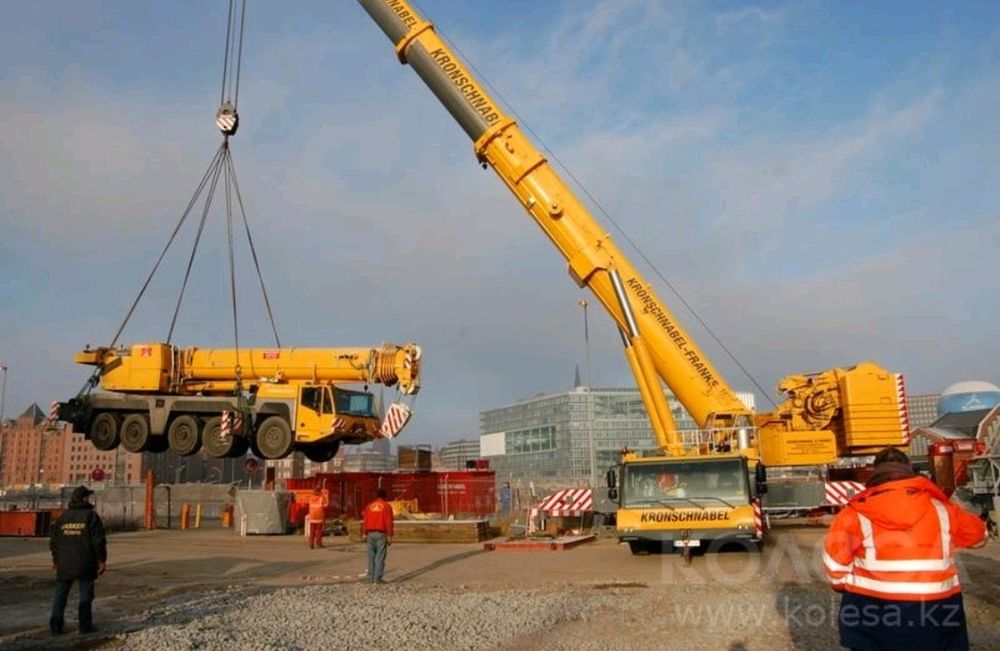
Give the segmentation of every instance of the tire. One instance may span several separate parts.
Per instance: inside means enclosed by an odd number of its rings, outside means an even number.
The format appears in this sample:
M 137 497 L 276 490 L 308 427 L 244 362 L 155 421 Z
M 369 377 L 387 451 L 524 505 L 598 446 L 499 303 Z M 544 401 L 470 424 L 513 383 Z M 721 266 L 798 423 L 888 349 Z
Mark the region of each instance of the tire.
M 254 435 L 256 446 L 264 459 L 279 459 L 287 457 L 292 451 L 294 444 L 294 440 L 289 423 L 280 416 L 269 416 L 258 426 Z
M 183 414 L 172 419 L 167 431 L 167 437 L 169 448 L 173 453 L 179 456 L 189 456 L 198 452 L 201 447 L 200 429 L 199 422 L 194 416 Z
M 96 449 L 103 451 L 109 451 L 117 448 L 120 442 L 119 431 L 119 420 L 117 416 L 110 412 L 101 412 L 95 416 L 91 424 L 89 432 L 89 438 Z
M 246 436 L 234 437 L 234 444 L 232 450 L 227 454 L 227 458 L 241 458 L 245 456 L 250 447 L 250 441 Z
M 333 442 L 303 445 L 300 449 L 308 460 L 318 463 L 328 462 L 334 458 L 339 450 L 341 441 L 333 441 Z
M 202 447 L 208 456 L 214 458 L 227 458 L 237 445 L 239 438 L 231 434 L 227 436 L 223 437 L 221 433 L 222 429 L 221 427 L 222 421 L 221 417 L 216 416 L 208 419 L 202 429 L 201 438 Z
M 628 543 L 630 550 L 633 555 L 645 555 L 649 554 L 649 550 L 647 546 L 641 541 L 629 541 Z
M 148 449 L 150 441 L 150 428 L 147 414 L 134 413 L 126 416 L 123 421 L 120 430 L 120 434 L 121 446 L 127 451 L 133 453 L 139 453 Z
M 167 452 L 169 449 L 169 443 L 165 434 L 156 435 L 151 433 L 149 440 L 147 451 L 157 454 Z

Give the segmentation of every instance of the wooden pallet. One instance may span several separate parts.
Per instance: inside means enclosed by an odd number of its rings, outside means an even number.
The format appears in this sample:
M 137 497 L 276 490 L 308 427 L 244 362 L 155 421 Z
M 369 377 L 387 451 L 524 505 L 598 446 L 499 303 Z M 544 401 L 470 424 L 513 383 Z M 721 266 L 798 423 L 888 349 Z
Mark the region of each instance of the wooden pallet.
M 498 542 L 492 541 L 484 544 L 484 549 L 488 551 L 560 551 L 569 549 L 596 539 L 596 535 L 590 534 L 588 535 L 564 536 L 548 539 L 507 540 Z
M 484 519 L 476 520 L 403 520 L 395 520 L 393 542 L 438 543 L 479 543 L 487 540 L 489 536 L 488 520 Z M 360 520 L 349 523 L 348 530 L 350 540 L 358 543 L 362 540 Z

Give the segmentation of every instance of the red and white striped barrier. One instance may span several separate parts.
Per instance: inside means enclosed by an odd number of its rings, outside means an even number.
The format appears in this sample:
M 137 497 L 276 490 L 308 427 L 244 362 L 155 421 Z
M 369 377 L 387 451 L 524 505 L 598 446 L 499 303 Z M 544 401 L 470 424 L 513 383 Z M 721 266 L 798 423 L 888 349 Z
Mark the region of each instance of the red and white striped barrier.
M 862 492 L 865 488 L 862 483 L 854 481 L 833 481 L 825 483 L 825 494 L 827 503 L 834 505 L 845 505 L 858 493 Z
M 565 489 L 549 495 L 542 499 L 536 508 L 541 511 L 545 511 L 550 517 L 578 517 L 591 510 L 593 505 L 593 494 L 590 488 L 579 488 L 577 489 Z

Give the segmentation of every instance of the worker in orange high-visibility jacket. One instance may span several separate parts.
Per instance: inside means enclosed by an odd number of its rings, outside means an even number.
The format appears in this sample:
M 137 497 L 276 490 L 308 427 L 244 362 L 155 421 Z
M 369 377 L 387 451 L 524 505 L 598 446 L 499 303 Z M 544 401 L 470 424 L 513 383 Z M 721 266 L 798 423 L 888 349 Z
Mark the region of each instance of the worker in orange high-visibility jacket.
M 840 644 L 853 650 L 962 651 L 969 648 L 963 601 L 954 555 L 955 549 L 983 544 L 986 531 L 981 519 L 951 502 L 936 484 L 914 472 L 905 454 L 891 447 L 876 455 L 874 473 L 863 492 L 857 494 L 834 519 L 827 534 L 823 558 L 826 572 L 835 589 L 843 593 L 839 614 Z
M 309 499 L 309 507 L 306 525 L 308 529 L 308 534 L 309 545 L 311 549 L 324 546 L 322 541 L 325 525 L 326 508 L 329 504 L 327 495 L 318 487 L 316 487 Z
M 386 500 L 386 491 L 380 487 L 376 492 L 376 498 L 365 508 L 363 520 L 363 532 L 367 545 L 368 569 L 366 576 L 367 581 L 376 584 L 382 583 L 387 552 L 387 547 L 391 544 L 394 531 L 394 520 L 392 507 Z

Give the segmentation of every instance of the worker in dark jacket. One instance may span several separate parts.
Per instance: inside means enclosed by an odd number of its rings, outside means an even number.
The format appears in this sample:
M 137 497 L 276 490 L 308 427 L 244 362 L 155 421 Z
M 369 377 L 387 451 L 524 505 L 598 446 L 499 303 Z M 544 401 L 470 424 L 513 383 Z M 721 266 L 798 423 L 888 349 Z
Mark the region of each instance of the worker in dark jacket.
M 97 631 L 93 624 L 92 605 L 94 597 L 94 582 L 106 569 L 107 556 L 105 530 L 101 520 L 90 501 L 93 491 L 83 485 L 73 490 L 68 508 L 54 523 L 51 530 L 50 545 L 57 581 L 50 621 L 50 631 L 54 636 L 64 632 L 64 612 L 71 587 L 75 580 L 79 585 L 79 605 L 78 612 L 79 632 L 88 633 Z

